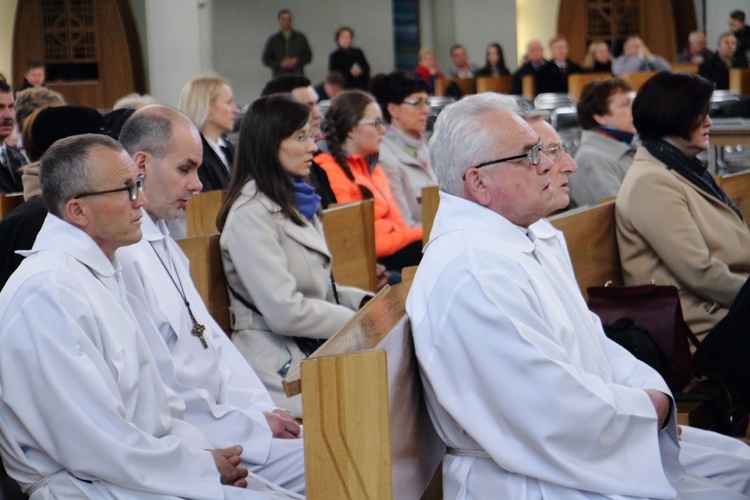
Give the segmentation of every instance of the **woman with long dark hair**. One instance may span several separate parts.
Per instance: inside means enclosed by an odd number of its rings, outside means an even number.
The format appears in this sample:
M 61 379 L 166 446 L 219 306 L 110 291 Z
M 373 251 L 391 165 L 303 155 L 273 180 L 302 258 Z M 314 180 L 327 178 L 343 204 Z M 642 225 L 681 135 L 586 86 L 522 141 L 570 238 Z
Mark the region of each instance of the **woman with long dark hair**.
M 406 224 L 392 195 L 388 180 L 383 170 L 377 163 L 377 156 L 385 126 L 380 108 L 371 95 L 360 91 L 345 91 L 334 98 L 326 114 L 323 125 L 325 143 L 320 145 L 329 152 L 316 156 L 316 161 L 326 172 L 338 203 L 345 203 L 370 199 L 374 201 L 376 257 L 389 270 L 400 271 L 405 267 L 417 265 L 421 259 L 422 227 L 411 227 Z
M 478 71 L 477 76 L 510 76 L 510 73 L 506 66 L 504 59 L 504 55 L 502 47 L 496 41 L 488 45 L 486 49 L 486 65 Z
M 327 339 L 349 321 L 368 294 L 361 290 L 336 285 L 331 274 L 331 258 L 322 231 L 320 219 L 320 199 L 304 180 L 309 174 L 313 153 L 317 150 L 309 130 L 309 108 L 285 95 L 276 94 L 260 98 L 252 104 L 241 124 L 237 156 L 226 200 L 217 218 L 224 269 L 231 294 L 232 340 L 266 386 L 277 405 L 288 409 L 297 417 L 301 417 L 301 397 L 286 398 L 280 382 L 314 347 L 316 340 Z

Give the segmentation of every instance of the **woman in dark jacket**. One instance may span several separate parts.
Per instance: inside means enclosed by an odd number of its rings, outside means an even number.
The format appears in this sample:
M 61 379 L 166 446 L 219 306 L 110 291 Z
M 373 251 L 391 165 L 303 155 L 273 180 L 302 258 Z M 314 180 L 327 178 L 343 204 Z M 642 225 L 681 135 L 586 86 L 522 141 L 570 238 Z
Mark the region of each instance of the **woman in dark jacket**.
M 505 64 L 503 50 L 501 46 L 495 42 L 488 45 L 486 51 L 486 63 L 484 67 L 479 70 L 477 76 L 510 76 L 510 73 Z
M 356 89 L 367 90 L 370 77 L 370 68 L 368 63 L 362 50 L 352 46 L 354 35 L 353 30 L 347 26 L 339 28 L 336 32 L 336 42 L 339 48 L 330 54 L 328 68 L 329 72 L 335 71 L 340 73 L 344 76 L 346 89 Z

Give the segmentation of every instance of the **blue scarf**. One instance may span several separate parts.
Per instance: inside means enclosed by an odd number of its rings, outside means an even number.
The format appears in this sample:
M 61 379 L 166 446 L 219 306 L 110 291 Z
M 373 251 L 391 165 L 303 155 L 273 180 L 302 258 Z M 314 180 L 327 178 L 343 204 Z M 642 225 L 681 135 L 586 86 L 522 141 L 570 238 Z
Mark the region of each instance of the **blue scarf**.
M 611 138 L 624 143 L 632 147 L 632 143 L 634 136 L 634 134 L 627 132 L 608 126 L 595 126 L 590 129 L 600 134 Z
M 292 179 L 293 189 L 294 187 L 295 203 L 296 207 L 304 217 L 311 221 L 312 221 L 314 215 L 319 211 L 321 198 L 315 191 L 313 187 L 301 180 L 297 179 Z

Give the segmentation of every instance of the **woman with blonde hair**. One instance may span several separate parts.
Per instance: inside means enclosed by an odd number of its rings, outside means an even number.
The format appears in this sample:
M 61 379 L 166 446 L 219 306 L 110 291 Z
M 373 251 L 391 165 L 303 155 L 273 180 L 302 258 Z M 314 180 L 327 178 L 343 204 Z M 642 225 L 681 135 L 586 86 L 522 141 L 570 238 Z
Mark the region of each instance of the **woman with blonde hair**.
M 420 48 L 419 55 L 418 64 L 414 71 L 414 73 L 425 81 L 428 86 L 430 95 L 434 95 L 435 81 L 444 77 L 437 67 L 435 54 L 433 50 L 428 48 Z
M 227 187 L 234 157 L 235 146 L 226 135 L 234 129 L 234 117 L 238 112 L 234 102 L 231 86 L 226 80 L 214 75 L 204 75 L 191 80 L 183 88 L 178 106 L 178 109 L 187 115 L 199 129 L 203 145 L 203 162 L 198 171 L 200 181 L 203 185 L 203 191 L 219 190 Z
M 601 73 L 611 73 L 611 55 L 607 44 L 603 42 L 592 42 L 588 47 L 586 56 L 582 65 L 583 69 L 588 72 Z

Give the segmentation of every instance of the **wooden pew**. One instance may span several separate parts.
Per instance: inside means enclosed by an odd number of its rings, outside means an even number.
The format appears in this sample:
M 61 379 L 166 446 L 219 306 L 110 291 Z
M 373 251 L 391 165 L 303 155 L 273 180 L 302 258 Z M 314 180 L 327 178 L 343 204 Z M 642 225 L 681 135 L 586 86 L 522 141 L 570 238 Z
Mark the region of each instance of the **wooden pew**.
M 356 314 L 354 318 L 286 378 L 283 384 L 288 396 L 302 393 L 305 448 L 306 490 L 309 499 L 360 498 L 385 499 L 420 499 L 432 478 L 446 449 L 433 428 L 426 409 L 408 321 L 404 306 L 411 282 L 404 282 L 393 287 L 386 286 Z
M 190 262 L 190 275 L 207 308 L 213 317 L 226 333 L 231 334 L 229 310 L 229 300 L 221 256 L 221 251 L 219 243 L 220 234 L 197 236 L 176 240 Z
M 512 91 L 512 76 L 495 76 L 497 77 L 486 76 L 476 78 L 476 93 L 491 92 L 506 94 L 510 94 Z
M 474 94 L 476 93 L 476 80 L 473 78 L 442 78 L 435 81 L 435 96 L 444 96 L 448 87 L 451 83 L 455 83 L 458 87 L 462 95 L 462 96 Z
M 215 234 L 219 231 L 216 226 L 216 218 L 220 209 L 223 204 L 227 194 L 224 190 L 215 190 L 194 194 L 186 208 L 187 237 Z
M 620 75 L 620 78 L 627 82 L 632 88 L 632 90 L 637 92 L 644 83 L 654 75 L 658 72 L 654 71 L 648 71 L 646 72 L 637 72 L 627 73 Z
M 531 99 L 533 99 L 537 95 L 535 83 L 535 75 L 526 75 L 522 77 L 522 95 Z
M 615 226 L 614 201 L 588 208 L 570 211 L 550 218 L 550 222 L 565 235 L 576 278 L 583 295 L 588 300 L 587 288 L 593 286 L 603 286 L 608 280 L 617 285 L 622 285 L 622 274 L 616 237 Z
M 675 63 L 670 65 L 671 72 L 698 73 L 699 65 L 692 63 Z
M 719 177 L 717 177 L 717 183 L 737 205 L 745 220 L 746 224 L 750 225 L 750 171 L 746 171 Z
M 0 219 L 4 218 L 9 212 L 19 205 L 24 202 L 23 193 L 11 193 L 7 194 L 0 194 Z
M 750 95 L 750 69 L 737 69 L 729 69 L 729 90 L 736 91 L 742 96 L 746 96 Z
M 377 291 L 376 261 L 374 227 L 374 207 L 372 199 L 364 201 L 331 206 L 323 212 L 323 228 L 327 244 L 333 259 L 333 273 L 338 284 L 358 287 L 364 290 Z
M 427 245 L 439 203 L 439 190 L 438 186 L 431 186 L 422 189 L 421 196 L 422 223 L 423 227 L 423 247 Z
M 592 81 L 612 78 L 612 74 L 604 72 L 606 73 L 577 73 L 568 76 L 568 93 L 574 101 L 578 101 L 585 85 Z

